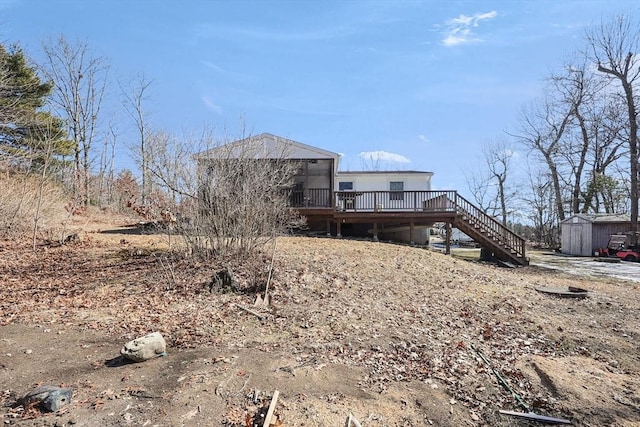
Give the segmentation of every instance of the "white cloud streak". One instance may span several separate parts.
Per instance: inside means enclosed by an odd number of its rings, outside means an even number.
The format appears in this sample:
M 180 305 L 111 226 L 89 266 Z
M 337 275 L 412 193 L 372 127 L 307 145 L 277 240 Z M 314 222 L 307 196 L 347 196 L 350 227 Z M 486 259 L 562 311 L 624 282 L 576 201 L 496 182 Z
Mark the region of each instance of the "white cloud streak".
M 210 98 L 206 96 L 202 96 L 202 101 L 209 110 L 211 110 L 220 115 L 222 115 L 222 107 L 213 102 Z
M 363 152 L 359 153 L 359 157 L 364 160 L 372 161 L 374 162 L 379 161 L 397 163 L 411 163 L 411 161 L 406 157 L 402 155 L 388 152 L 384 151 L 370 151 L 368 152 Z
M 492 12 L 481 13 L 477 13 L 472 16 L 460 15 L 459 17 L 450 19 L 446 24 L 447 26 L 447 31 L 443 40 L 442 39 L 442 44 L 447 47 L 476 42 L 480 42 L 483 40 L 476 36 L 472 29 L 479 27 L 480 22 L 494 18 L 498 15 L 496 11 L 490 11 Z

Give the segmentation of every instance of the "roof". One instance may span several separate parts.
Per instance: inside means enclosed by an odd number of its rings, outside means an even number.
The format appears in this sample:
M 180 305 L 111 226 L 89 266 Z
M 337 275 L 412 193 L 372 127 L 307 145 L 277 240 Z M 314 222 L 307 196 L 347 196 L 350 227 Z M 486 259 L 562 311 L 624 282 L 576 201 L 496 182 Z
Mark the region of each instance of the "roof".
M 337 159 L 340 155 L 329 151 L 267 133 L 263 133 L 258 135 L 249 137 L 216 147 L 206 151 L 196 154 L 196 158 L 238 158 L 242 157 L 272 159 Z
M 569 217 L 562 221 L 562 223 L 569 222 L 574 218 L 578 217 L 590 222 L 597 223 L 630 223 L 630 215 L 626 214 L 619 214 L 601 213 L 596 214 L 575 214 Z

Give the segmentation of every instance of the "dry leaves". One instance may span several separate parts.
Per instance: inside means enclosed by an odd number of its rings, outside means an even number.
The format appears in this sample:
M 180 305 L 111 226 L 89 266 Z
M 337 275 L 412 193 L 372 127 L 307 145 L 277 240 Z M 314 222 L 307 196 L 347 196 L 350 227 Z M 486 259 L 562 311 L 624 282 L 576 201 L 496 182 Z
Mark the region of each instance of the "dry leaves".
M 211 276 L 229 261 L 212 262 L 186 259 L 163 251 L 146 249 L 142 251 L 88 245 L 54 248 L 39 248 L 35 253 L 12 242 L 3 242 L 0 252 L 0 282 L 6 284 L 0 291 L 0 324 L 31 322 L 42 324 L 70 324 L 80 328 L 100 330 L 125 341 L 158 329 L 168 340 L 170 348 L 191 348 L 206 345 L 218 345 L 230 348 L 252 347 L 268 353 L 278 349 L 315 366 L 336 363 L 367 368 L 368 375 L 360 382 L 363 389 L 385 392 L 390 383 L 416 380 L 443 384 L 456 404 L 466 407 L 473 416 L 488 421 L 497 408 L 514 408 L 513 397 L 498 385 L 490 368 L 470 348 L 476 345 L 525 401 L 556 414 L 564 410 L 550 390 L 536 386 L 516 366 L 516 362 L 529 354 L 543 357 L 582 354 L 600 357 L 608 346 L 603 335 L 593 339 L 558 327 L 578 323 L 585 326 L 596 311 L 601 314 L 598 327 L 628 335 L 637 334 L 637 320 L 625 319 L 622 301 L 596 297 L 582 301 L 553 300 L 530 291 L 541 277 L 526 270 L 509 270 L 457 260 L 425 250 L 392 245 L 324 239 L 288 238 L 281 241 L 270 286 L 273 303 L 266 311 L 264 322 L 237 310 L 235 303 L 253 307 L 254 292 L 264 286 L 270 258 L 266 255 L 254 264 L 233 266 L 240 292 L 210 288 Z M 231 403 L 224 421 L 230 426 L 247 426 L 248 415 L 253 423 L 262 405 L 245 400 Z M 92 403 L 96 409 L 110 396 L 106 391 Z M 141 391 L 123 390 L 131 395 Z

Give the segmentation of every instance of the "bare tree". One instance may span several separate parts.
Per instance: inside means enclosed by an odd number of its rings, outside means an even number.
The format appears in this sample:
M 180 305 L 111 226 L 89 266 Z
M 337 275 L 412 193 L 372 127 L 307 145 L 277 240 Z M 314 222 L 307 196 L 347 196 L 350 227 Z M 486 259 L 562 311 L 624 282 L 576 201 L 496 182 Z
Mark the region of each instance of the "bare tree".
M 69 134 L 74 143 L 74 158 L 75 166 L 73 186 L 74 193 L 82 204 L 88 204 L 90 199 L 89 188 L 89 183 L 91 175 L 91 153 L 98 128 L 98 122 L 108 80 L 108 67 L 104 58 L 92 56 L 87 43 L 81 42 L 71 44 L 61 36 L 55 41 L 49 41 L 43 45 L 46 61 L 42 68 L 47 78 L 54 82 L 53 102 L 60 116 L 64 118 L 68 124 Z
M 616 167 L 620 160 L 628 154 L 628 145 L 625 141 L 624 132 L 624 115 L 620 110 L 620 104 L 611 99 L 611 95 L 603 90 L 597 101 L 588 108 L 586 122 L 589 129 L 588 133 L 592 140 L 589 148 L 588 159 L 590 171 L 582 197 L 583 202 L 581 212 L 586 213 L 593 212 L 597 213 L 603 211 L 609 213 L 619 212 L 618 208 L 622 205 L 616 200 L 623 195 L 623 190 L 618 178 L 628 179 L 628 172 L 621 177 L 616 171 Z
M 249 137 L 234 143 L 222 143 L 214 141 L 209 130 L 198 136 L 177 138 L 163 133 L 157 133 L 148 139 L 149 169 L 159 188 L 163 188 L 170 196 L 165 200 L 176 213 L 176 225 L 193 252 L 249 256 L 298 220 L 297 213 L 288 207 L 289 194 L 298 165 L 295 161 L 288 160 L 286 144 L 274 144 L 266 154 L 264 145 L 259 141 Z
M 523 195 L 523 200 L 530 207 L 527 211 L 527 215 L 534 228 L 534 240 L 538 242 L 545 247 L 550 247 L 554 248 L 560 246 L 559 237 L 559 225 L 557 212 L 555 212 L 556 206 L 554 192 L 547 171 L 529 171 L 528 175 L 529 179 L 529 191 Z
M 100 198 L 100 204 L 110 204 L 112 200 L 112 190 L 114 179 L 114 173 L 115 155 L 118 137 L 118 132 L 115 124 L 110 122 L 108 132 L 103 141 L 103 146 L 100 155 L 98 190 L 97 192 Z
M 133 148 L 134 154 L 140 165 L 142 179 L 141 188 L 141 204 L 146 205 L 148 201 L 149 194 L 151 190 L 150 186 L 151 182 L 149 170 L 149 159 L 147 146 L 149 137 L 148 120 L 146 109 L 146 104 L 149 100 L 148 95 L 148 91 L 152 83 L 144 75 L 140 75 L 132 82 L 128 88 L 122 88 L 123 99 L 123 106 L 133 121 L 138 135 L 138 144 Z
M 492 203 L 496 200 L 491 191 L 490 191 L 492 187 L 491 178 L 485 169 L 475 168 L 470 168 L 465 171 L 465 178 L 468 190 L 469 190 L 475 203 L 484 211 L 493 217 L 496 213 L 496 206 Z
M 560 154 L 561 149 L 560 144 L 573 117 L 573 111 L 572 107 L 557 101 L 550 96 L 546 96 L 540 102 L 532 104 L 529 108 L 525 108 L 521 114 L 519 135 L 514 135 L 529 151 L 539 155 L 548 170 L 558 217 L 560 221 L 565 219 L 565 210 L 562 184 L 561 179 L 562 158 Z
M 514 152 L 509 143 L 504 140 L 499 140 L 483 147 L 483 153 L 490 179 L 495 188 L 495 204 L 502 220 L 502 223 L 506 228 L 510 211 L 506 206 L 512 202 L 514 194 L 508 187 L 508 180 L 511 174 L 511 162 Z
M 590 71 L 585 57 L 574 57 L 563 66 L 561 73 L 553 73 L 550 78 L 551 85 L 549 89 L 554 91 L 558 104 L 563 106 L 572 118 L 567 124 L 564 134 L 559 141 L 558 154 L 562 156 L 569 168 L 568 173 L 564 178 L 570 198 L 568 206 L 571 213 L 580 212 L 581 198 L 584 175 L 589 153 L 596 140 L 590 132 L 592 128 L 588 120 L 595 117 L 588 117 L 588 111 L 593 108 L 596 98 L 601 86 Z
M 621 15 L 610 22 L 601 24 L 587 33 L 587 40 L 589 45 L 591 56 L 597 64 L 597 70 L 602 73 L 613 82 L 617 83 L 622 90 L 621 97 L 626 108 L 628 132 L 631 215 L 631 230 L 636 244 L 638 225 L 638 127 L 638 116 L 637 93 L 640 82 L 640 58 L 638 54 L 640 46 L 640 24 L 628 17 Z

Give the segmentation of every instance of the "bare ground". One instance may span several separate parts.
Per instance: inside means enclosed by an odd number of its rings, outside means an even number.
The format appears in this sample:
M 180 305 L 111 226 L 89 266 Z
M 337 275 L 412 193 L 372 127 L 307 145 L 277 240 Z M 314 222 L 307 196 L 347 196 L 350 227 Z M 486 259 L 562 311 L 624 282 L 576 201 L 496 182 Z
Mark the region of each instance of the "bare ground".
M 266 283 L 270 250 L 259 265 L 246 265 L 234 272 L 239 279 L 239 291 L 210 287 L 212 274 L 222 267 L 169 254 L 166 237 L 125 234 L 114 225 L 79 217 L 80 242 L 62 247 L 40 246 L 36 252 L 14 242 L 0 242 L 0 414 L 5 425 L 34 426 L 118 426 L 122 425 L 175 426 L 259 426 L 275 390 L 280 391 L 276 412 L 280 426 L 343 426 L 350 412 L 365 426 L 521 426 L 528 422 L 497 413 L 499 409 L 525 411 L 496 379 L 497 372 L 535 413 L 570 419 L 578 426 L 640 426 L 639 326 L 640 290 L 637 284 L 620 279 L 588 278 L 532 267 L 510 269 L 469 261 L 418 248 L 372 242 L 298 237 L 279 238 L 271 284 L 272 304 L 267 308 L 255 307 L 251 286 Z M 158 330 L 169 342 L 168 356 L 137 364 L 123 364 L 118 351 L 127 340 Z M 17 399 L 42 384 L 70 387 L 74 390 L 73 402 L 57 413 L 49 414 L 19 406 Z M 566 287 L 570 285 L 591 290 L 586 299 L 561 299 L 534 291 L 537 286 Z M 239 307 L 259 312 L 263 320 Z M 487 356 L 489 367 L 477 353 Z

